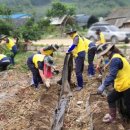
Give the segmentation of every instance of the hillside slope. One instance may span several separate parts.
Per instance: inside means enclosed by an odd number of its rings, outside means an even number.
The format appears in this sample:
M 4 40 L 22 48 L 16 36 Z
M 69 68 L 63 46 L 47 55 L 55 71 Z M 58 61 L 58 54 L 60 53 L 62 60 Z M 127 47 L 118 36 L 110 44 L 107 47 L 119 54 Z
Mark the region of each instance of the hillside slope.
M 76 8 L 76 12 L 79 13 L 83 13 L 92 14 L 98 16 L 106 16 L 112 10 L 116 8 L 123 7 L 130 7 L 130 0 L 108 0 L 110 1 L 102 0 L 58 0 L 61 2 L 74 5 Z M 24 12 L 35 13 L 39 15 L 44 15 L 46 14 L 46 10 L 50 7 L 51 4 L 54 0 L 22 0 L 23 1 L 15 0 L 0 0 L 1 5 L 2 4 L 6 4 L 10 7 L 16 8 L 14 9 L 19 12 Z

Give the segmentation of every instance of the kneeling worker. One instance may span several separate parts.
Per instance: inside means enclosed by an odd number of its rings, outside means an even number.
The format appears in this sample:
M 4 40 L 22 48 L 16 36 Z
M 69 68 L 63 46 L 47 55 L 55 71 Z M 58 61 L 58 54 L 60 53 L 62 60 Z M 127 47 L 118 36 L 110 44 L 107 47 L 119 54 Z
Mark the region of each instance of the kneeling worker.
M 6 35 L 0 35 L 0 40 L 2 41 L 3 39 L 4 43 L 9 50 L 10 51 L 13 53 L 10 55 L 10 61 L 13 66 L 15 63 L 14 58 L 17 53 L 18 49 L 17 51 L 17 47 L 12 39 L 7 37 Z
M 9 59 L 6 55 L 0 54 L 0 70 L 2 71 L 6 70 L 8 65 L 10 64 L 10 60 Z
M 36 89 L 37 87 L 38 89 L 38 85 L 41 83 L 43 83 L 47 86 L 45 87 L 48 87 L 48 83 L 47 82 L 46 77 L 43 72 L 44 72 L 44 64 L 46 64 L 46 65 L 51 67 L 54 68 L 54 64 L 53 60 L 51 56 L 47 56 L 40 54 L 35 54 L 31 56 L 30 56 L 27 61 L 27 64 L 32 73 L 33 77 L 33 81 Z

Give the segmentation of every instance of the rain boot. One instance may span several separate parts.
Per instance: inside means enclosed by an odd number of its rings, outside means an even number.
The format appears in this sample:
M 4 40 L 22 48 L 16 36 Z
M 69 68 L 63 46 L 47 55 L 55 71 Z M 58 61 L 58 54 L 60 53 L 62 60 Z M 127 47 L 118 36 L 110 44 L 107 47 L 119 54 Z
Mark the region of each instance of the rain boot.
M 103 122 L 108 123 L 114 123 L 116 119 L 116 108 L 109 108 L 109 114 L 106 114 L 103 118 Z

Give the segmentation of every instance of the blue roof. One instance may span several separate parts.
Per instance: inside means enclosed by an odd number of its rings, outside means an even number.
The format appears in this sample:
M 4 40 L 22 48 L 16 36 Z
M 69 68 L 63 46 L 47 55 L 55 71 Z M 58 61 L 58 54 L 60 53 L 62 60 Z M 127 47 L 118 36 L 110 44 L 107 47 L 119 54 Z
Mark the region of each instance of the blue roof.
M 3 18 L 9 18 L 14 19 L 27 18 L 33 16 L 30 14 L 22 14 L 18 13 L 20 14 L 14 14 L 7 16 L 9 15 L 0 15 L 0 19 Z

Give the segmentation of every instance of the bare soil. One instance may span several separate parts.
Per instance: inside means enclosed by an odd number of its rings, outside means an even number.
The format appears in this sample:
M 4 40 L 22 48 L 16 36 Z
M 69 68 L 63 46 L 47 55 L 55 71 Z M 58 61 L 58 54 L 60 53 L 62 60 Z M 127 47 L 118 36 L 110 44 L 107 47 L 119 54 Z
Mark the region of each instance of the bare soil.
M 101 80 L 98 79 L 97 76 L 95 78 L 91 79 L 89 79 L 86 75 L 86 73 L 84 73 L 84 81 L 86 84 L 84 85 L 84 89 L 79 92 L 73 92 L 73 96 L 70 101 L 69 106 L 66 112 L 64 125 L 63 130 L 128 130 L 129 126 L 128 125 L 130 124 L 126 124 L 127 128 L 126 127 L 124 128 L 123 126 L 124 122 L 118 117 L 117 121 L 116 123 L 108 124 L 102 122 L 102 119 L 106 113 L 109 113 L 107 101 L 107 97 L 105 95 L 101 96 L 96 94 L 97 88 L 100 84 Z M 73 91 L 73 88 L 72 89 Z
M 55 109 L 58 102 L 59 91 L 60 87 L 55 82 L 61 78 L 61 74 L 57 76 L 52 80 L 52 84 L 49 90 L 47 92 L 44 86 L 41 86 L 39 90 L 34 89 L 36 88 L 28 87 L 31 79 L 31 75 L 29 71 L 27 74 L 21 73 L 17 70 L 8 70 L 10 71 L 0 72 L 0 130 L 50 130 L 53 120 Z M 102 123 L 102 119 L 105 114 L 108 113 L 108 106 L 107 101 L 105 96 L 95 95 L 96 92 L 101 80 L 98 79 L 97 76 L 92 79 L 88 78 L 86 72 L 87 68 L 85 68 L 84 73 L 84 88 L 79 92 L 73 92 L 73 96 L 70 101 L 67 109 L 65 115 L 65 119 L 63 127 L 63 130 L 126 130 L 130 129 L 128 123 L 126 128 L 123 127 L 120 119 L 119 118 L 115 124 L 108 124 Z M 55 59 L 58 65 L 58 69 L 62 72 L 62 66 L 64 58 L 58 55 Z M 76 82 L 75 73 L 73 73 L 72 78 L 72 84 L 71 89 L 74 90 Z
M 25 75 L 22 73 L 18 73 L 14 71 L 10 71 L 8 72 L 3 72 L 2 76 L 3 75 L 7 74 L 6 77 L 1 80 L 1 87 L 0 96 L 1 94 L 0 101 L 0 130 L 49 130 L 51 127 L 52 123 L 56 105 L 58 100 L 58 88 L 54 83 L 52 86 L 47 92 L 44 86 L 41 86 L 38 91 L 34 88 L 28 87 L 29 83 L 28 84 L 28 80 L 30 80 L 29 76 Z M 15 83 L 17 84 L 12 84 Z
M 33 44 L 47 45 L 54 44 L 62 45 L 67 46 L 72 44 L 72 39 L 68 38 L 62 38 L 60 39 L 44 39 L 33 42 Z

